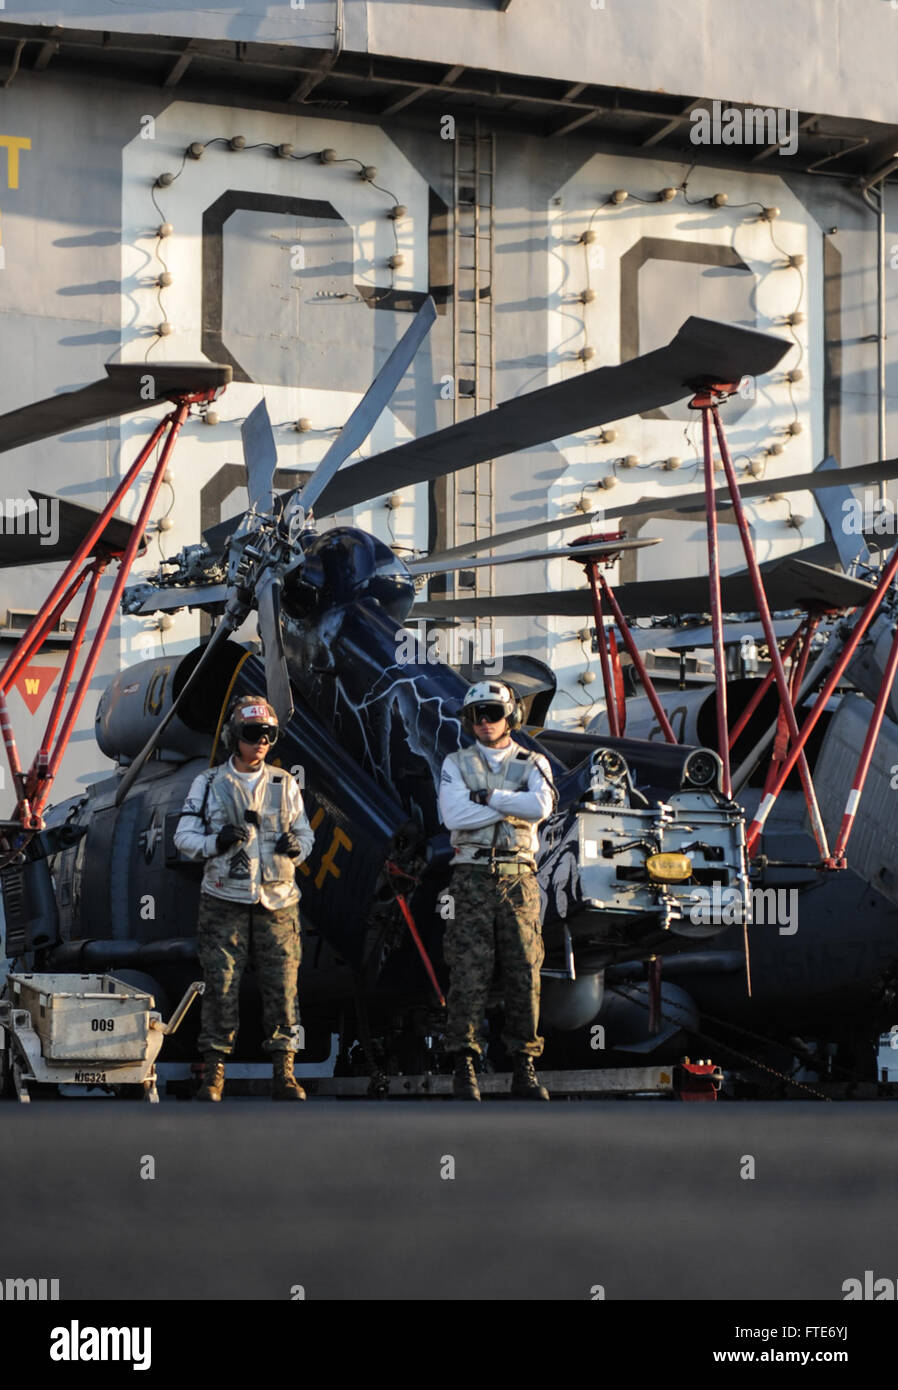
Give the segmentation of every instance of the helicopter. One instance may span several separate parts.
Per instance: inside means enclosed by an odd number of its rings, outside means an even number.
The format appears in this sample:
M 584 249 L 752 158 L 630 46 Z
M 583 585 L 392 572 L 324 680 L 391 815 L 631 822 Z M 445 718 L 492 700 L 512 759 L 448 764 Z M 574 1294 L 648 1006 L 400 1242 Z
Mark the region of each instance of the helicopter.
M 379 540 L 349 525 L 319 532 L 312 521 L 381 493 L 680 398 L 707 381 L 762 374 L 776 364 L 789 344 L 755 331 L 690 318 L 666 348 L 517 398 L 493 410 L 359 463 L 341 466 L 373 427 L 434 319 L 428 300 L 307 482 L 283 496 L 272 492 L 277 453 L 263 402 L 242 426 L 250 505 L 244 516 L 206 533 L 203 545 L 186 547 L 164 576 L 124 591 L 125 574 L 139 547 L 153 485 L 127 541 L 109 539 L 116 521 L 103 513 L 76 547 L 73 562 L 96 550 L 123 559 L 112 597 L 135 615 L 194 606 L 218 618 L 210 639 L 185 657 L 142 662 L 117 675 L 101 698 L 96 717 L 97 746 L 118 764 L 116 772 L 42 816 L 48 754 L 43 749 L 30 773 L 13 772 L 19 803 L 3 829 L 6 862 L 0 871 L 8 955 L 30 968 L 77 971 L 107 969 L 146 987 L 164 1009 L 195 972 L 196 866 L 180 862 L 173 835 L 190 782 L 215 753 L 225 709 L 236 694 L 265 690 L 282 724 L 278 760 L 300 777 L 317 842 L 311 858 L 299 867 L 305 947 L 301 991 L 307 1060 L 328 1055 L 331 1034 L 360 1039 L 371 1064 L 373 1038 L 398 1068 L 412 1069 L 441 1033 L 442 927 L 453 905 L 445 890 L 451 849 L 437 814 L 436 788 L 443 758 L 465 741 L 458 712 L 468 681 L 452 666 L 396 659 L 420 577 L 473 563 L 444 555 L 404 562 Z M 561 1031 L 586 1027 L 601 1008 L 606 969 L 620 963 L 673 957 L 726 930 L 722 913 L 694 921 L 696 885 L 748 894 L 744 814 L 724 789 L 720 755 L 707 748 L 531 729 L 514 736 L 549 757 L 558 790 L 558 809 L 542 827 L 538 863 L 546 946 L 542 1020 Z M 120 366 L 103 382 L 0 418 L 0 449 L 139 406 L 135 367 Z M 200 408 L 226 385 L 226 369 L 169 364 L 161 395 L 176 402 L 171 430 L 154 481 L 190 408 Z M 551 552 L 599 564 L 646 540 L 617 536 Z M 688 881 L 650 867 L 668 853 L 689 858 Z M 255 610 L 262 654 L 231 638 Z M 250 999 L 240 1043 L 252 1055 L 257 1036 Z

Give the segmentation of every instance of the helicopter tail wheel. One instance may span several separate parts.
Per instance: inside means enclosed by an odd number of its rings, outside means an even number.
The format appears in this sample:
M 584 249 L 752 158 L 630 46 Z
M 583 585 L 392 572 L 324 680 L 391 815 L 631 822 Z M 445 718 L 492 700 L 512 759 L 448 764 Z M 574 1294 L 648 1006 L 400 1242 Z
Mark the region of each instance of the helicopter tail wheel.
M 368 1098 L 379 1100 L 387 1098 L 389 1091 L 389 1078 L 377 1067 L 371 1074 L 367 1094 Z
M 155 1080 L 151 1080 L 143 1083 L 144 1098 L 146 1102 L 153 1104 L 159 1104 L 159 1096 Z

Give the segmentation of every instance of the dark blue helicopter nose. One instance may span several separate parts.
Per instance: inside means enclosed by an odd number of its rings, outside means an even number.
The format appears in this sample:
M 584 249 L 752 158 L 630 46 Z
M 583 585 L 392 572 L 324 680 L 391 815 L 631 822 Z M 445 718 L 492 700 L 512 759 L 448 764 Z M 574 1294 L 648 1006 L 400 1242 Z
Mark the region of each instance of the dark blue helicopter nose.
M 375 598 L 394 621 L 403 623 L 415 598 L 414 583 L 405 566 L 384 543 L 368 533 L 354 527 L 337 527 L 313 539 L 305 548 L 303 565 L 296 575 L 297 582 L 290 595 L 300 601 L 311 599 L 318 610 L 347 603 L 367 597 Z

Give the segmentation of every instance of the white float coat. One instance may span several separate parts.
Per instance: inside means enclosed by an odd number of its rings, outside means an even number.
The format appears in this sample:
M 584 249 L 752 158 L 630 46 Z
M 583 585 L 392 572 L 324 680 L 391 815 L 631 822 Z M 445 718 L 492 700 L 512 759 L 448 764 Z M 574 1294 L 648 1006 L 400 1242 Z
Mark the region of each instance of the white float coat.
M 455 862 L 476 862 L 475 843 L 462 844 L 467 836 L 457 836 L 456 832 L 486 829 L 508 819 L 533 822 L 524 848 L 528 856 L 535 856 L 538 846 L 538 824 L 547 818 L 554 810 L 554 788 L 550 766 L 543 755 L 532 753 L 513 741 L 507 747 L 492 749 L 478 743 L 477 752 L 493 777 L 501 775 L 510 759 L 525 752 L 531 763 L 523 790 L 493 789 L 487 806 L 470 800 L 470 792 L 454 754 L 449 755 L 442 765 L 439 800 L 441 819 L 450 831 L 456 850 Z M 481 848 L 488 847 L 493 837 L 485 836 Z
M 176 847 L 186 858 L 206 860 L 202 892 L 230 901 L 259 903 L 265 908 L 276 909 L 293 905 L 300 898 L 294 865 L 309 856 L 314 844 L 314 833 L 306 816 L 299 786 L 288 771 L 264 764 L 258 772 L 240 773 L 231 759 L 211 774 L 207 770 L 197 776 L 191 785 L 174 837 Z M 218 832 L 226 823 L 244 824 L 243 810 L 255 810 L 260 820 L 259 828 L 249 826 L 249 839 L 219 854 L 216 842 Z M 303 850 L 299 861 L 274 852 L 274 845 L 285 830 L 294 831 Z M 210 782 L 204 818 L 200 815 L 206 793 Z

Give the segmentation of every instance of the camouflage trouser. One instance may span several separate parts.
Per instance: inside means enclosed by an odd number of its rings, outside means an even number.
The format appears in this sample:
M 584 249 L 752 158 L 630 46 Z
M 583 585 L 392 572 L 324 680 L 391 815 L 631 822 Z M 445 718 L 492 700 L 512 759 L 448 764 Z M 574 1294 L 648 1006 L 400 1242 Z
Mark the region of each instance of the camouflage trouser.
M 297 904 L 277 910 L 219 899 L 201 892 L 197 931 L 198 954 L 205 982 L 199 1043 L 201 1052 L 216 1051 L 229 1055 L 233 1050 L 239 1022 L 238 1001 L 242 974 L 250 956 L 255 967 L 261 996 L 266 1037 L 262 1047 L 271 1052 L 295 1050 L 297 1041 L 297 977 L 301 952 Z
M 545 955 L 541 932 L 539 888 L 535 874 L 495 875 L 481 868 L 454 867 L 450 889 L 454 902 L 454 917 L 449 920 L 444 940 L 444 956 L 451 970 L 445 1048 L 450 1051 L 481 1052 L 480 1031 L 495 963 L 498 958 L 505 1009 L 504 1043 L 511 1053 L 540 1057 L 544 1043 L 538 1032 L 541 966 Z

